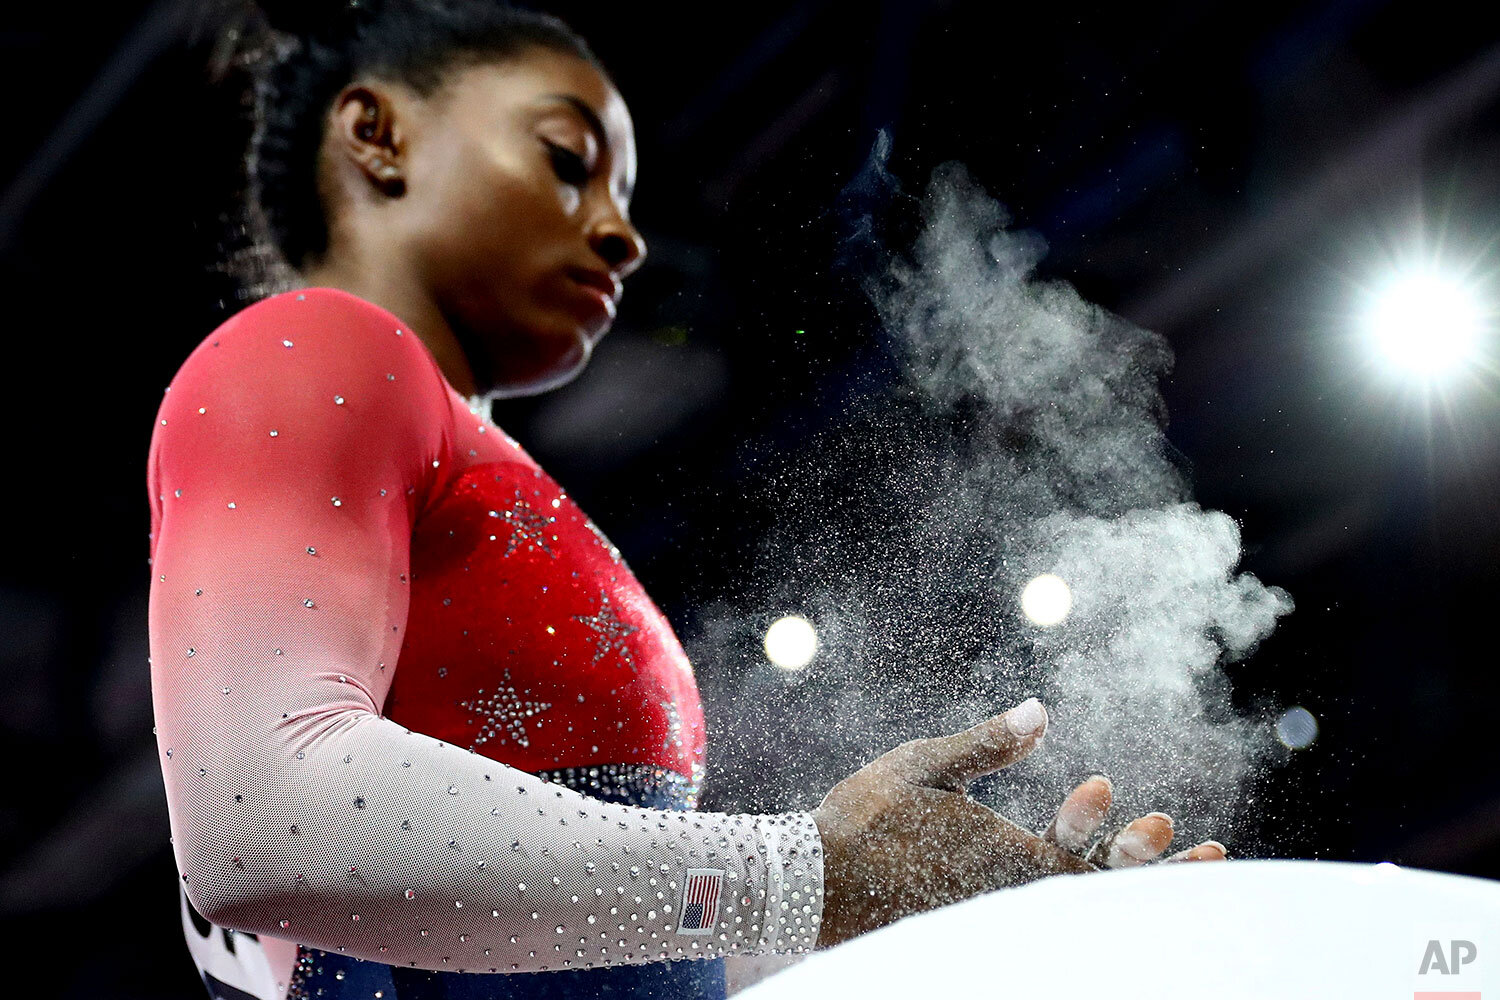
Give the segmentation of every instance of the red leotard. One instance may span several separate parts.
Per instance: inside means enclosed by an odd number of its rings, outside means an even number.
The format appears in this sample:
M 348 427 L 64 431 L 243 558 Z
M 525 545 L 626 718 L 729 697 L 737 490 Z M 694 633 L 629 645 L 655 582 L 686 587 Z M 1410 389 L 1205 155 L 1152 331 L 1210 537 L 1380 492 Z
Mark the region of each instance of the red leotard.
M 638 808 L 623 803 L 668 801 L 691 808 L 702 773 L 705 733 L 693 672 L 670 626 L 613 548 L 556 482 L 446 381 L 426 345 L 394 315 L 341 289 L 316 288 L 280 294 L 243 310 L 203 341 L 182 366 L 162 402 L 149 454 L 152 572 L 150 619 L 153 695 L 176 854 L 186 897 L 212 922 L 258 934 L 279 987 L 290 979 L 288 940 L 396 966 L 453 971 L 531 971 L 807 948 L 821 912 L 821 850 L 810 815 L 736 816 Z

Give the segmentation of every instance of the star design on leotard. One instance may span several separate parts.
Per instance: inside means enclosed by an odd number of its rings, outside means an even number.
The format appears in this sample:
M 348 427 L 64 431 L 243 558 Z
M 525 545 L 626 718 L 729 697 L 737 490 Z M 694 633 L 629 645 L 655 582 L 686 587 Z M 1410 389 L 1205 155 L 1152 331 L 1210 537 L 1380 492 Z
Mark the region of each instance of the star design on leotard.
M 637 670 L 630 647 L 625 642 L 625 638 L 638 630 L 638 626 L 626 624 L 617 617 L 606 592 L 600 591 L 600 609 L 594 615 L 573 615 L 574 619 L 589 627 L 595 633 L 592 637 L 596 650 L 591 665 L 596 665 L 611 652 L 615 653 L 634 674 Z
M 524 721 L 540 714 L 553 707 L 551 703 L 523 699 L 514 686 L 507 669 L 503 673 L 500 685 L 492 694 L 486 695 L 485 689 L 481 688 L 474 699 L 459 701 L 459 706 L 480 716 L 481 732 L 468 748 L 472 750 L 494 738 L 503 743 L 510 739 L 522 747 L 529 747 L 529 738 Z M 477 721 L 470 718 L 470 725 Z
M 517 489 L 512 507 L 502 511 L 492 510 L 488 512 L 490 516 L 504 519 L 510 531 L 504 556 L 507 557 L 523 546 L 539 549 L 555 559 L 557 554 L 548 546 L 548 527 L 556 521 L 556 517 L 543 514 L 532 507 Z

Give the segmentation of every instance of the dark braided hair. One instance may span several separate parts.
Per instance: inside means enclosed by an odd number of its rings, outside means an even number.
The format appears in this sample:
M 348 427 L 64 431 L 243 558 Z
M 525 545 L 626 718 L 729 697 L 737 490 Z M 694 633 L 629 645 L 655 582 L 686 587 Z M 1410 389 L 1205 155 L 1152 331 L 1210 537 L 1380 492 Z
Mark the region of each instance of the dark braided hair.
M 557 17 L 495 0 L 238 0 L 223 0 L 196 25 L 195 37 L 211 32 L 217 40 L 209 69 L 216 81 L 238 73 L 250 76 L 243 101 L 254 126 L 244 160 L 243 184 L 234 211 L 226 215 L 231 240 L 222 248 L 227 259 L 218 266 L 235 278 L 240 299 L 253 301 L 292 286 L 295 270 L 327 250 L 328 230 L 316 177 L 327 112 L 339 91 L 352 80 L 367 75 L 404 83 L 426 98 L 438 90 L 451 70 L 512 59 L 538 47 L 581 58 L 609 77 L 585 41 Z

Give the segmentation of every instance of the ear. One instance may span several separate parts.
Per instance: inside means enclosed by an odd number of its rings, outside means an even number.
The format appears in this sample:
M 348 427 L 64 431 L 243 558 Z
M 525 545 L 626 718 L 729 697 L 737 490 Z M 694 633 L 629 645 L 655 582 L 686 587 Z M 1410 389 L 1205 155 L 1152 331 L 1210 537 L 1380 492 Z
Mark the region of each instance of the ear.
M 334 104 L 334 119 L 336 127 L 336 146 L 366 177 L 372 186 L 391 197 L 399 197 L 404 193 L 405 141 L 402 127 L 398 121 L 395 104 L 390 94 L 371 85 L 350 85 L 340 93 Z

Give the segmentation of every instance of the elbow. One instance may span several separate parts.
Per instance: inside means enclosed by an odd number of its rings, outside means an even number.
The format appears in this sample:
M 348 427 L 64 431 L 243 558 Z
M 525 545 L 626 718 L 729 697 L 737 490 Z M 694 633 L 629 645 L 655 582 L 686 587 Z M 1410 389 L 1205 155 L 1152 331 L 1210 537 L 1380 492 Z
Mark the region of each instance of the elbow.
M 175 855 L 178 863 L 178 875 L 189 903 L 199 915 L 218 926 L 255 933 L 268 932 L 274 921 L 264 917 L 272 906 L 270 887 L 258 870 L 265 868 L 265 860 L 232 845 L 243 840 L 244 831 L 228 831 L 222 811 L 207 809 L 200 803 L 196 809 L 171 808 Z
M 278 934 L 278 914 L 285 915 L 286 893 L 276 895 L 263 878 L 251 877 L 242 869 L 236 869 L 237 877 L 216 872 L 200 863 L 190 865 L 186 870 L 187 878 L 183 884 L 188 901 L 198 914 L 217 926 L 255 934 Z
M 191 871 L 183 882 L 186 897 L 193 910 L 204 919 L 220 927 L 231 927 L 237 930 L 245 930 L 246 928 L 234 925 L 226 905 L 227 897 L 220 887 L 206 884 L 208 880 L 194 877 Z
M 253 883 L 225 878 L 200 862 L 189 861 L 178 877 L 185 875 L 183 886 L 188 901 L 197 913 L 215 925 L 241 931 L 259 933 L 267 929 L 259 915 L 264 912 L 263 895 Z

